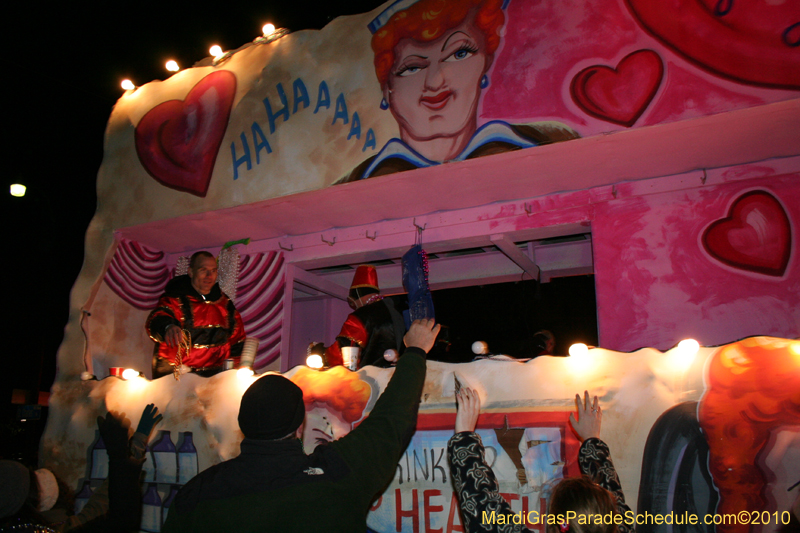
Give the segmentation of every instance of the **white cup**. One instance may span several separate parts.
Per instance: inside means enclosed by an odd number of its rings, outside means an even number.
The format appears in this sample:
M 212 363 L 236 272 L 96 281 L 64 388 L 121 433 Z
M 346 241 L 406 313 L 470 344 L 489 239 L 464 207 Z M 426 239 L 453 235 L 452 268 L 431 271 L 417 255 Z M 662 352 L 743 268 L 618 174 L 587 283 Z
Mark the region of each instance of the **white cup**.
M 259 339 L 255 337 L 246 337 L 242 351 L 240 362 L 240 367 L 245 367 L 252 368 L 254 360 L 256 356 L 259 343 Z
M 341 350 L 343 358 L 343 362 L 344 366 L 354 372 L 357 369 L 359 352 L 359 347 L 355 347 L 342 347 Z

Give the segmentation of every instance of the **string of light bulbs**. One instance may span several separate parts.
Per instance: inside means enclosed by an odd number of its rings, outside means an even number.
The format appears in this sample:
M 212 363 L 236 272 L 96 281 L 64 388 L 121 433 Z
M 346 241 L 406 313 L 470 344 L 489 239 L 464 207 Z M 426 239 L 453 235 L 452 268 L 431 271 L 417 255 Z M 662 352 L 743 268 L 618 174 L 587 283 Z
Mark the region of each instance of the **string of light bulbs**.
M 253 40 L 253 44 L 270 44 L 291 32 L 285 28 L 277 28 L 271 23 L 267 23 L 262 28 L 262 35 Z M 216 66 L 228 60 L 237 51 L 235 50 L 225 52 L 220 45 L 215 44 L 209 48 L 209 53 L 213 60 L 212 64 Z M 169 59 L 165 64 L 166 70 L 170 72 L 178 72 L 182 69 L 175 59 Z M 132 80 L 127 78 L 122 80 L 120 84 L 123 90 L 128 91 L 136 90 L 136 86 Z

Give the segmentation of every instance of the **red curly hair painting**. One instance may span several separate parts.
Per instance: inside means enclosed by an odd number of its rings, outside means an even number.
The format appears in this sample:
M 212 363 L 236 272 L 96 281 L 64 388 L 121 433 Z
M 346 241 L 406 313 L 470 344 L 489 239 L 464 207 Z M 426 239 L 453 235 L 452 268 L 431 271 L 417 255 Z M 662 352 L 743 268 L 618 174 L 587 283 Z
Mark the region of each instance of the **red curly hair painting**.
M 359 378 L 358 374 L 350 371 L 341 366 L 337 366 L 322 372 L 302 367 L 291 377 L 292 381 L 302 389 L 307 411 L 317 402 L 327 404 L 330 409 L 340 413 L 342 419 L 352 424 L 358 421 L 362 418 L 371 394 L 371 387 Z
M 500 31 L 505 21 L 505 17 L 502 7 L 502 0 L 461 0 L 454 2 L 443 0 L 422 0 L 393 15 L 386 24 L 373 35 L 372 42 L 376 75 L 382 87 L 386 84 L 390 71 L 395 61 L 395 47 L 402 40 L 406 38 L 421 42 L 428 42 L 436 40 L 446 32 L 462 23 L 473 11 L 475 15 L 475 25 L 484 35 L 486 43 L 486 54 L 492 56 L 499 46 L 501 38 Z
M 769 476 L 761 467 L 771 433 L 781 426 L 800 425 L 800 342 L 754 336 L 723 347 L 710 360 L 707 375 L 707 388 L 698 408 L 698 417 L 709 446 L 709 469 L 719 493 L 718 514 L 731 514 L 746 511 L 768 509 L 768 502 L 765 493 Z M 750 529 L 746 524 L 717 525 L 717 532 L 744 533 Z

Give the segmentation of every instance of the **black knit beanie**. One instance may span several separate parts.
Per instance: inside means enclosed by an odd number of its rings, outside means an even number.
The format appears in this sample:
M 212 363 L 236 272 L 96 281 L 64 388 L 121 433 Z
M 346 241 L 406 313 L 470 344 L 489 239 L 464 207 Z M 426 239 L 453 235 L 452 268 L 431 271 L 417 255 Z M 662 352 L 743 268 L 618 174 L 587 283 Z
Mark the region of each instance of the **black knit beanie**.
M 302 424 L 305 414 L 305 409 L 302 390 L 290 380 L 280 375 L 271 374 L 262 377 L 255 381 L 245 392 L 242 397 L 238 419 L 240 428 L 246 438 L 264 440 L 273 440 L 283 438 L 296 430 Z

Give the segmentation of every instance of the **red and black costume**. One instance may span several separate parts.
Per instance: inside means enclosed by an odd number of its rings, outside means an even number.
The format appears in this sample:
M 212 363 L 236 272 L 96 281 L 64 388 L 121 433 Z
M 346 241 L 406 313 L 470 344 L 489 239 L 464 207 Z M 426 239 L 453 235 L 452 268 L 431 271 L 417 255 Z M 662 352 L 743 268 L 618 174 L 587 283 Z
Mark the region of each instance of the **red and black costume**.
M 402 316 L 394 307 L 391 299 L 383 300 L 379 293 L 377 273 L 372 265 L 360 265 L 357 269 L 351 286 L 348 300 L 354 312 L 349 315 L 335 341 L 326 351 L 325 358 L 329 367 L 343 365 L 342 347 L 353 346 L 359 347 L 358 368 L 368 365 L 387 367 L 392 364 L 383 357 L 387 349 L 396 350 L 399 356 L 403 349 L 402 339 L 405 333 L 405 324 Z
M 368 365 L 387 367 L 391 365 L 383 356 L 386 350 L 391 349 L 396 350 L 398 354 L 402 353 L 402 338 L 405 332 L 402 315 L 395 309 L 391 300 L 378 299 L 377 301 L 359 308 L 348 316 L 336 338 L 336 342 L 326 350 L 326 355 L 328 366 L 334 366 L 343 364 L 341 347 L 348 346 L 356 346 L 360 348 L 359 355 L 358 368 Z
M 232 301 L 221 291 L 219 284 L 215 284 L 208 295 L 203 296 L 195 290 L 188 275 L 182 275 L 174 278 L 169 282 L 155 309 L 149 315 L 145 325 L 148 334 L 157 343 L 154 358 L 154 378 L 168 373 L 165 363 L 175 366 L 178 349 L 168 346 L 164 341 L 167 327 L 174 324 L 191 335 L 191 344 L 188 354 L 183 354 L 180 363 L 201 374 L 218 371 L 223 365 L 223 361 L 228 358 L 234 358 L 238 362 L 245 338 L 243 322 Z

